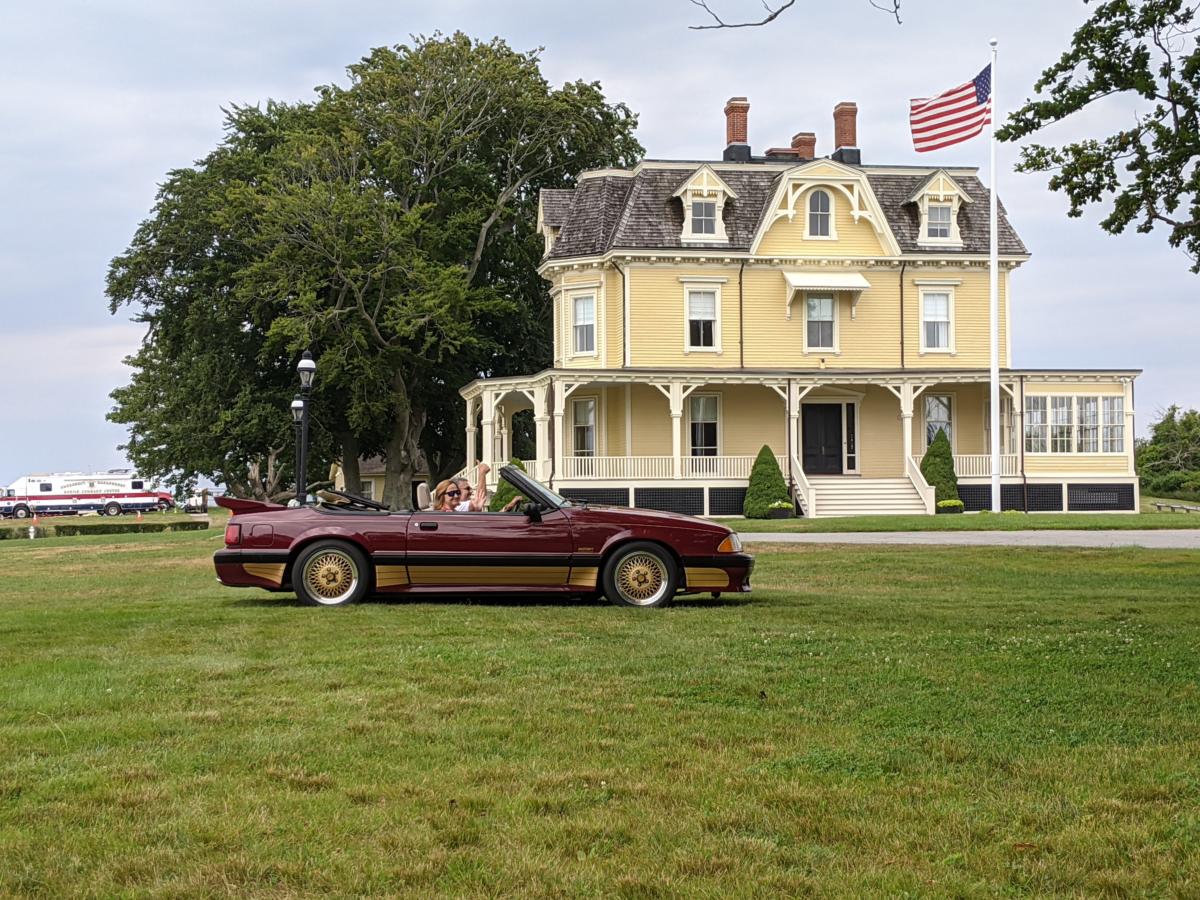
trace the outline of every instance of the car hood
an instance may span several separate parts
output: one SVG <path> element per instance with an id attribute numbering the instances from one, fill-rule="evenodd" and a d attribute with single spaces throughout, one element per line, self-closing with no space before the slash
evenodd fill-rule
<path id="1" fill-rule="evenodd" d="M 588 521 L 600 521 L 608 523 L 636 523 L 642 525 L 659 525 L 672 528 L 684 528 L 720 534 L 730 533 L 731 529 L 722 525 L 684 514 L 672 512 L 635 508 L 597 506 L 590 506 L 571 509 L 572 517 L 579 517 Z"/>

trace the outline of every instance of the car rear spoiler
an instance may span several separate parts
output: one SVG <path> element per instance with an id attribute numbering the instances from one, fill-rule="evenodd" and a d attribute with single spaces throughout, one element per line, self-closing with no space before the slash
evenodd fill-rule
<path id="1" fill-rule="evenodd" d="M 253 500 L 236 498 L 225 496 L 221 496 L 214 498 L 217 505 L 231 510 L 232 514 L 245 514 L 287 508 L 283 505 Z"/>

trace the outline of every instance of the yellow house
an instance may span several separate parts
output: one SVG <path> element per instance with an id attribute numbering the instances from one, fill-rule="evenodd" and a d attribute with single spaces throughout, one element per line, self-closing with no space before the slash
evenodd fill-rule
<path id="1" fill-rule="evenodd" d="M 920 473 L 919 460 L 940 428 L 949 436 L 966 509 L 990 509 L 988 192 L 974 169 L 867 165 L 860 160 L 854 103 L 839 103 L 834 112 L 834 153 L 816 159 L 813 133 L 796 134 L 790 145 L 754 157 L 747 142 L 748 102 L 734 97 L 726 106 L 727 147 L 720 161 L 642 161 L 631 169 L 582 172 L 574 189 L 541 191 L 538 223 L 547 250 L 540 269 L 554 300 L 554 367 L 529 376 L 479 379 L 461 389 L 467 405 L 467 455 L 493 464 L 509 458 L 513 414 L 532 409 L 538 454 L 526 467 L 567 497 L 708 515 L 740 515 L 751 464 L 764 443 L 775 452 L 800 512 L 808 516 L 934 512 L 933 492 Z M 999 223 L 1002 507 L 1035 511 L 1135 510 L 1137 493 L 1133 456 L 1133 383 L 1140 370 L 1013 369 L 1010 342 L 1010 276 L 1030 256 L 1002 210 Z"/>

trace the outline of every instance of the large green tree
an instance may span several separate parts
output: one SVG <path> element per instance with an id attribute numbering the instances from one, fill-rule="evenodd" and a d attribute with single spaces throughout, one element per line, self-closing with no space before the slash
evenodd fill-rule
<path id="1" fill-rule="evenodd" d="M 1050 189 L 1064 193 L 1070 202 L 1070 216 L 1079 216 L 1088 204 L 1110 203 L 1101 227 L 1118 234 L 1131 225 L 1143 233 L 1165 226 L 1171 246 L 1182 248 L 1193 260 L 1192 271 L 1200 271 L 1200 43 L 1197 39 L 1196 0 L 1107 0 L 1096 4 L 1089 18 L 1074 34 L 1071 45 L 1058 62 L 1046 69 L 1034 89 L 1041 99 L 1029 100 L 997 131 L 999 139 L 1015 142 L 1116 96 L 1135 102 L 1138 111 L 1111 133 L 1054 147 L 1035 143 L 1023 148 L 1017 169 L 1028 172 L 1051 172 Z"/>
<path id="2" fill-rule="evenodd" d="M 340 456 L 352 483 L 358 453 L 383 451 L 387 458 L 386 502 L 404 506 L 420 449 L 437 473 L 461 466 L 463 422 L 458 387 L 475 377 L 529 370 L 550 363 L 551 347 L 547 288 L 535 272 L 542 245 L 534 230 L 538 189 L 570 186 L 581 169 L 633 162 L 642 152 L 632 134 L 637 120 L 623 105 L 607 103 L 598 85 L 574 81 L 556 89 L 542 78 L 536 53 L 517 53 L 499 40 L 482 43 L 459 34 L 418 39 L 410 46 L 378 49 L 349 69 L 349 85 L 320 87 L 315 103 L 233 110 L 222 146 L 192 168 L 171 173 L 151 215 L 110 270 L 109 295 L 113 310 L 132 303 L 150 328 L 130 385 L 116 392 L 113 419 L 131 426 L 128 452 L 146 473 L 208 474 L 251 496 L 278 494 L 290 439 L 287 401 L 294 388 L 294 360 L 306 348 L 318 355 L 319 371 L 313 406 L 317 465 Z"/>

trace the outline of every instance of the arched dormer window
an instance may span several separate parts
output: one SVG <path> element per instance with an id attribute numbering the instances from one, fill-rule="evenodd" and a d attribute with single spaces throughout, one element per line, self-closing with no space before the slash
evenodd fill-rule
<path id="1" fill-rule="evenodd" d="M 727 200 L 736 199 L 736 193 L 706 164 L 692 174 L 674 194 L 681 199 L 684 219 L 681 239 L 682 243 L 727 242 L 729 238 L 726 233 L 723 215 Z"/>
<path id="2" fill-rule="evenodd" d="M 833 225 L 833 199 L 827 190 L 819 188 L 810 192 L 807 203 L 808 207 L 806 238 L 814 238 L 831 239 L 836 237 Z"/>

